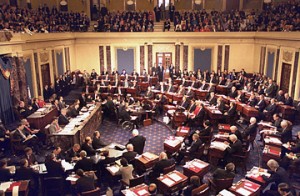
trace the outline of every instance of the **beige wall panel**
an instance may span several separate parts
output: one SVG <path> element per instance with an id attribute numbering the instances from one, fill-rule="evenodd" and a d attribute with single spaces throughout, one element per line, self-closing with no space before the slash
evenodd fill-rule
<path id="1" fill-rule="evenodd" d="M 110 3 L 107 4 L 108 9 L 111 11 L 119 11 L 117 10 L 122 11 L 124 10 L 124 0 L 110 0 Z"/>
<path id="2" fill-rule="evenodd" d="M 175 2 L 175 9 L 178 10 L 192 10 L 192 1 L 190 0 L 189 1 L 185 0 L 180 0 L 182 1 Z"/>
<path id="3" fill-rule="evenodd" d="M 45 4 L 50 8 L 55 7 L 53 6 L 57 7 L 59 5 L 58 1 L 59 2 L 58 0 L 31 0 L 32 7 L 33 9 L 37 9 L 39 6 L 43 6 Z"/>
<path id="4" fill-rule="evenodd" d="M 93 69 L 95 69 L 98 74 L 100 71 L 99 49 L 99 46 L 90 44 L 91 45 L 81 44 L 80 44 L 75 46 L 76 58 L 75 56 L 76 62 L 75 67 L 71 67 L 73 71 L 75 69 L 83 70 L 81 71 L 86 70 L 89 72 Z"/>
<path id="5" fill-rule="evenodd" d="M 150 2 L 149 0 L 137 0 L 136 3 L 136 10 L 139 11 L 144 11 L 142 10 L 149 11 L 153 11 L 154 7 L 154 1 Z"/>
<path id="6" fill-rule="evenodd" d="M 254 65 L 254 45 L 252 44 L 232 44 L 230 45 L 229 64 L 229 70 L 236 69 L 234 70 L 239 71 L 243 68 L 247 71 L 246 72 L 250 73 L 258 71 L 259 66 L 258 65 Z"/>

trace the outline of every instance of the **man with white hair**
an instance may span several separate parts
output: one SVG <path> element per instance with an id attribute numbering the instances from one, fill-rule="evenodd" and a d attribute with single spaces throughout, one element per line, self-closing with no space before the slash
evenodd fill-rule
<path id="1" fill-rule="evenodd" d="M 242 133 L 238 130 L 237 126 L 231 126 L 230 129 L 231 133 L 229 134 L 235 134 L 240 141 L 242 142 L 243 140 Z"/>
<path id="2" fill-rule="evenodd" d="M 159 177 L 161 173 L 162 174 L 163 173 L 165 168 L 170 167 L 173 163 L 174 165 L 174 161 L 172 159 L 168 159 L 168 157 L 166 153 L 165 152 L 161 152 L 159 156 L 159 161 L 155 163 L 154 168 L 153 166 L 153 171 L 151 175 L 151 176 L 155 178 Z"/>
<path id="3" fill-rule="evenodd" d="M 130 141 L 126 144 L 132 144 L 136 152 L 140 155 L 144 152 L 143 151 L 145 144 L 146 138 L 140 135 L 139 136 L 139 131 L 136 129 L 135 128 L 132 132 L 133 137 L 128 140 Z"/>
<path id="4" fill-rule="evenodd" d="M 284 169 L 279 166 L 278 162 L 273 159 L 270 159 L 267 163 L 267 165 L 270 169 L 271 176 L 269 177 L 268 177 L 264 175 L 262 177 L 265 181 L 267 184 L 272 183 L 273 183 L 270 188 L 271 189 L 266 191 L 262 194 L 267 195 L 275 195 L 277 194 L 273 194 L 277 192 L 278 186 L 281 183 L 288 183 L 289 181 L 287 173 Z"/>
<path id="5" fill-rule="evenodd" d="M 128 152 L 125 152 L 122 154 L 122 158 L 123 156 L 129 163 L 137 156 L 137 152 L 134 151 L 134 149 L 133 145 L 129 143 L 129 145 L 128 143 L 126 147 L 127 151 Z"/>
<path id="6" fill-rule="evenodd" d="M 232 162 L 234 158 L 231 156 L 235 154 L 236 155 L 240 155 L 242 152 L 242 142 L 239 140 L 238 139 L 236 135 L 235 134 L 231 134 L 229 137 L 229 139 L 230 143 L 226 141 L 224 143 L 228 145 L 228 146 L 225 151 L 225 155 L 224 158 L 226 162 L 227 163 Z"/>
<path id="7" fill-rule="evenodd" d="M 257 129 L 257 121 L 255 117 L 251 117 L 250 119 L 250 123 L 248 127 L 244 130 L 244 133 L 245 137 L 249 137 L 247 136 L 252 135 L 256 133 Z"/>
<path id="8" fill-rule="evenodd" d="M 282 131 L 280 132 L 276 132 L 276 135 L 279 135 L 281 138 L 282 143 L 286 143 L 292 140 L 292 127 L 290 122 L 286 120 L 283 120 L 280 125 L 281 125 Z"/>

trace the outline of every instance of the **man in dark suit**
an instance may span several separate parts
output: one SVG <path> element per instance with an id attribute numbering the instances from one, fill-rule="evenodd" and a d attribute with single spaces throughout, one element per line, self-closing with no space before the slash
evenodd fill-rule
<path id="1" fill-rule="evenodd" d="M 140 135 L 139 136 L 139 131 L 136 129 L 135 128 L 132 132 L 133 137 L 131 138 L 127 144 L 132 144 L 134 148 L 134 149 L 140 156 L 143 152 L 143 151 L 145 144 L 146 138 Z"/>
<path id="2" fill-rule="evenodd" d="M 216 105 L 217 103 L 217 98 L 215 97 L 215 93 L 214 92 L 210 92 L 208 99 L 207 97 L 207 101 L 208 101 L 210 105 Z"/>
<path id="3" fill-rule="evenodd" d="M 159 174 L 163 174 L 165 168 L 170 167 L 173 163 L 174 165 L 174 161 L 170 159 L 168 159 L 168 157 L 166 153 L 165 152 L 161 152 L 159 156 L 159 161 L 155 163 L 155 164 L 152 170 L 153 171 L 150 175 L 152 179 L 155 179 L 161 175 Z"/>
<path id="4" fill-rule="evenodd" d="M 238 140 L 241 140 L 239 141 L 243 142 L 243 136 L 241 132 L 240 132 L 236 126 L 231 126 L 230 129 L 231 133 L 229 134 L 235 134 L 237 136 Z"/>
<path id="5" fill-rule="evenodd" d="M 282 143 L 286 143 L 291 141 L 292 139 L 292 125 L 290 125 L 290 124 L 287 120 L 283 120 L 281 123 L 281 125 L 282 131 L 278 132 L 276 132 L 276 135 L 280 136 L 281 138 Z"/>
<path id="6" fill-rule="evenodd" d="M 76 187 L 75 185 L 77 193 L 79 194 L 83 192 L 91 191 L 95 189 L 95 185 L 94 180 L 93 178 L 85 175 L 83 170 L 81 169 L 80 169 L 76 170 L 77 177 L 78 175 L 79 177 L 79 178 L 76 182 Z"/>
<path id="7" fill-rule="evenodd" d="M 94 168 L 94 163 L 92 159 L 88 158 L 87 159 L 87 155 L 86 151 L 82 150 L 80 153 L 81 160 L 77 161 L 77 162 L 74 167 L 74 170 L 77 171 L 78 169 L 82 169 L 84 171 L 92 171 Z"/>
<path id="8" fill-rule="evenodd" d="M 30 187 L 36 194 L 37 196 L 38 186 L 39 188 L 38 181 L 39 173 L 33 169 L 34 168 L 29 167 L 28 162 L 26 159 L 22 159 L 20 162 L 20 168 L 17 168 L 16 171 L 15 177 L 14 179 L 19 181 L 24 180 L 30 180 Z"/>
<path id="9" fill-rule="evenodd" d="M 272 125 L 276 127 L 278 129 L 276 130 L 281 130 L 281 126 L 282 118 L 278 115 L 280 114 L 277 113 L 273 114 L 273 121 Z"/>
<path id="10" fill-rule="evenodd" d="M 187 123 L 189 126 L 193 126 L 195 122 L 203 122 L 203 121 L 205 114 L 204 105 L 202 103 L 198 102 L 197 101 L 195 109 L 191 112 L 188 113 L 188 116 Z"/>
<path id="11" fill-rule="evenodd" d="M 260 95 L 259 98 L 259 100 L 255 107 L 255 108 L 259 110 L 259 112 L 263 112 L 264 108 L 265 110 L 266 104 L 266 103 L 264 99 L 264 95 Z"/>
<path id="12" fill-rule="evenodd" d="M 270 97 L 274 97 L 276 93 L 276 87 L 271 78 L 268 82 L 268 86 L 265 88 L 265 92 L 266 96 Z"/>
<path id="13" fill-rule="evenodd" d="M 263 112 L 265 114 L 263 115 L 271 116 L 276 113 L 277 105 L 276 106 L 275 100 L 276 99 L 272 98 L 270 104 L 265 108 Z"/>
<path id="14" fill-rule="evenodd" d="M 61 110 L 61 113 L 58 119 L 59 126 L 60 125 L 67 125 L 69 122 L 69 120 L 67 116 L 67 108 L 66 110 L 65 108 Z"/>
<path id="15" fill-rule="evenodd" d="M 187 93 L 186 91 L 186 96 L 187 96 L 191 99 L 195 98 L 194 97 L 194 93 L 191 86 L 189 86 L 188 89 Z"/>
<path id="16" fill-rule="evenodd" d="M 225 145 L 226 144 L 230 145 L 226 148 L 225 152 L 224 159 L 226 162 L 227 163 L 232 162 L 234 158 L 233 155 L 241 155 L 243 150 L 242 147 L 242 143 L 237 137 L 235 134 L 231 134 L 229 137 L 230 143 L 229 143 L 225 141 Z"/>
<path id="17" fill-rule="evenodd" d="M 207 84 L 206 85 L 206 81 L 203 81 L 201 87 L 200 85 L 200 90 L 208 90 L 206 89 L 210 86 Z"/>
<path id="18" fill-rule="evenodd" d="M 80 159 L 79 151 L 80 149 L 80 145 L 78 144 L 74 144 L 72 148 L 66 151 L 65 158 L 67 162 L 71 162 L 76 161 Z"/>
<path id="19" fill-rule="evenodd" d="M 238 94 L 235 86 L 234 85 L 231 89 L 230 93 L 228 95 L 229 97 L 234 99 L 235 98 L 236 98 Z"/>
<path id="20" fill-rule="evenodd" d="M 79 115 L 79 104 L 75 104 L 73 105 L 68 108 L 67 115 L 72 118 L 74 118 Z"/>
<path id="21" fill-rule="evenodd" d="M 285 105 L 293 106 L 293 99 L 288 95 L 290 94 L 286 93 L 284 95 L 285 99 L 284 104 Z"/>
<path id="22" fill-rule="evenodd" d="M 87 156 L 94 156 L 96 154 L 96 150 L 94 149 L 92 145 L 92 141 L 91 137 L 86 137 L 85 140 L 86 141 L 82 144 L 81 149 L 82 150 L 84 150 L 87 154 Z"/>
<path id="23" fill-rule="evenodd" d="M 128 162 L 129 163 L 133 160 L 134 160 L 137 155 L 137 152 L 134 151 L 134 148 L 132 144 L 127 144 L 126 148 L 127 150 L 127 152 L 125 152 L 122 154 L 122 158 L 123 156 Z"/>
<path id="24" fill-rule="evenodd" d="M 80 108 L 85 107 L 87 103 L 86 102 L 86 93 L 84 92 L 82 92 L 80 98 L 79 97 L 80 104 Z"/>
<path id="25" fill-rule="evenodd" d="M 226 115 L 227 118 L 229 118 L 233 119 L 236 113 L 236 104 L 234 102 L 230 102 L 230 106 L 228 110 L 226 110 L 228 111 L 223 114 Z"/>
<path id="26" fill-rule="evenodd" d="M 251 106 L 252 107 L 256 106 L 257 102 L 257 99 L 256 99 L 254 94 L 251 94 L 247 102 L 247 104 Z"/>
<path id="27" fill-rule="evenodd" d="M 26 146 L 33 147 L 38 153 L 38 149 L 39 150 L 37 137 L 34 136 L 24 130 L 25 126 L 21 123 L 20 123 L 15 131 L 12 132 L 12 138 L 16 140 L 18 140 L 25 144 Z"/>
<path id="28" fill-rule="evenodd" d="M 232 163 L 228 163 L 225 167 L 225 169 L 218 168 L 214 171 L 212 175 L 213 179 L 214 180 L 223 179 L 234 178 L 235 176 L 235 172 L 234 174 L 235 169 L 235 165 Z"/>
<path id="29" fill-rule="evenodd" d="M 202 144 L 202 142 L 199 138 L 199 135 L 195 133 L 196 134 L 193 134 L 192 138 L 192 142 L 190 147 L 186 147 L 186 148 L 180 150 L 179 153 L 179 154 L 176 160 L 176 161 L 179 165 L 180 163 L 184 157 L 186 155 L 187 155 L 192 158 L 193 158 L 195 153 L 198 152 L 199 149 Z"/>
<path id="30" fill-rule="evenodd" d="M 145 94 L 145 98 L 150 99 L 152 99 L 153 95 L 153 92 L 151 90 L 151 86 L 148 86 L 148 89 L 146 93 Z"/>
<path id="31" fill-rule="evenodd" d="M 256 118 L 255 117 L 251 117 L 250 119 L 250 123 L 248 127 L 246 127 L 246 129 L 244 131 L 244 136 L 247 137 L 250 135 L 256 134 L 258 124 L 257 126 Z"/>
<path id="32" fill-rule="evenodd" d="M 101 135 L 99 131 L 95 131 L 93 135 L 92 146 L 95 150 L 96 149 L 102 148 L 108 145 L 101 140 Z"/>
<path id="33" fill-rule="evenodd" d="M 163 81 L 163 77 L 164 69 L 162 65 L 163 64 L 159 64 L 156 71 L 159 79 L 159 82 L 162 82 Z"/>
<path id="34" fill-rule="evenodd" d="M 13 178 L 13 173 L 12 175 L 10 171 L 7 167 L 6 169 L 7 165 L 7 161 L 5 159 L 1 159 L 3 160 L 0 160 L 0 182 L 5 182 L 10 181 L 11 178 Z"/>
<path id="35" fill-rule="evenodd" d="M 61 162 L 57 161 L 54 153 L 50 153 L 52 154 L 48 155 L 47 160 L 45 163 L 45 165 L 47 169 L 48 176 L 55 177 L 62 177 L 64 174 L 64 168 L 62 167 Z"/>
<path id="36" fill-rule="evenodd" d="M 187 110 L 187 108 L 188 108 L 190 104 L 189 101 L 186 96 L 183 96 L 182 100 L 180 104 L 179 106 L 178 104 L 179 109 L 181 107 L 183 109 Z"/>
<path id="37" fill-rule="evenodd" d="M 32 148 L 28 147 L 27 146 L 24 150 L 25 156 L 24 154 L 24 158 L 28 161 L 28 165 L 30 166 L 35 165 L 38 163 L 36 158 L 34 154 L 33 155 L 33 151 Z"/>

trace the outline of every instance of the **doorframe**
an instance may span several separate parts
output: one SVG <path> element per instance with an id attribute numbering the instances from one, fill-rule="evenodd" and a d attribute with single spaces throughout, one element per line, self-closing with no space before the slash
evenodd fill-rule
<path id="1" fill-rule="evenodd" d="M 156 52 L 155 57 L 155 63 L 157 67 L 158 65 L 158 56 L 156 55 L 161 54 L 163 54 L 163 57 L 165 57 L 165 54 L 170 54 L 171 65 L 172 64 L 173 64 L 172 56 L 172 52 Z M 164 67 L 165 70 L 167 67 Z"/>

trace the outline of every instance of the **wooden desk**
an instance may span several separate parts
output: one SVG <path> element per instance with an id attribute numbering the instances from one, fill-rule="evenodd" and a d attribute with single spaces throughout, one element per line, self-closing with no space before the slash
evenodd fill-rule
<path id="1" fill-rule="evenodd" d="M 258 184 L 246 179 L 242 179 L 234 185 L 229 188 L 230 191 L 239 196 L 243 196 L 247 195 L 251 196 L 255 196 L 260 194 L 260 191 L 261 185 Z"/>
<path id="2" fill-rule="evenodd" d="M 262 156 L 263 163 L 264 161 L 265 163 L 269 160 L 271 159 L 275 159 L 276 161 L 280 161 L 280 158 L 281 148 L 279 147 L 267 145 L 265 145 Z"/>
<path id="3" fill-rule="evenodd" d="M 157 161 L 159 160 L 159 156 L 158 156 L 154 154 L 149 152 L 146 152 L 144 153 L 140 156 L 136 158 L 136 160 L 135 165 L 138 172 L 139 174 L 139 172 L 143 172 L 147 171 L 147 170 L 152 168 Z"/>
<path id="4" fill-rule="evenodd" d="M 198 159 L 195 159 L 189 162 L 185 162 L 187 163 L 183 166 L 183 174 L 189 177 L 196 175 L 197 176 L 201 179 L 207 173 L 208 173 L 210 166 L 210 164 Z"/>
<path id="5" fill-rule="evenodd" d="M 57 133 L 52 134 L 55 136 L 54 139 L 56 144 L 62 148 L 63 150 L 67 150 L 76 143 L 81 144 L 82 144 L 87 136 L 88 136 L 92 137 L 94 132 L 99 125 L 100 125 L 102 117 L 102 108 L 100 103 L 97 103 L 91 112 L 90 112 L 88 117 L 83 120 L 79 126 L 75 126 L 71 131 L 64 131 L 64 130 L 58 133 Z"/>
<path id="6" fill-rule="evenodd" d="M 127 94 L 131 94 L 132 98 L 133 97 L 137 96 L 137 88 L 126 88 L 126 92 Z"/>
<path id="7" fill-rule="evenodd" d="M 267 171 L 267 169 L 259 168 L 254 166 L 251 170 L 247 172 L 246 177 L 247 179 L 259 184 L 262 186 L 265 186 L 266 184 L 265 180 L 262 177 L 262 175 L 269 177 L 270 175 Z"/>
<path id="8" fill-rule="evenodd" d="M 208 117 L 212 120 L 216 120 L 223 119 L 224 117 L 222 113 L 217 109 L 212 108 L 214 107 L 208 106 L 204 106 L 205 111 L 206 110 Z"/>
<path id="9" fill-rule="evenodd" d="M 219 132 L 227 133 L 231 133 L 230 128 L 230 124 L 219 124 L 218 128 Z"/>
<path id="10" fill-rule="evenodd" d="M 129 189 L 123 190 L 121 192 L 123 196 L 130 196 L 134 195 L 139 196 L 146 196 L 150 195 L 148 191 L 148 185 L 144 184 L 143 184 L 136 186 Z"/>
<path id="11" fill-rule="evenodd" d="M 250 119 L 252 117 L 258 117 L 259 115 L 259 113 L 257 109 L 248 105 L 244 104 L 242 104 L 243 108 L 242 114 L 246 116 L 246 117 Z"/>
<path id="12" fill-rule="evenodd" d="M 296 112 L 295 108 L 291 106 L 281 104 L 276 106 L 278 106 L 278 109 L 282 115 L 283 118 L 289 120 L 293 120 L 295 117 L 294 116 Z"/>
<path id="13" fill-rule="evenodd" d="M 201 99 L 199 100 L 204 100 L 209 92 L 208 91 L 198 90 L 200 89 L 195 89 L 194 91 L 196 98 Z"/>
<path id="14" fill-rule="evenodd" d="M 280 148 L 281 148 L 282 144 L 281 140 L 280 139 L 280 138 L 269 135 L 268 135 L 264 138 L 264 142 L 266 145 L 273 146 Z"/>
<path id="15" fill-rule="evenodd" d="M 211 146 L 209 148 L 209 163 L 211 163 L 213 165 L 217 165 L 219 160 L 220 159 L 224 158 L 226 148 L 224 147 L 226 147 L 224 143 L 222 142 L 217 141 L 213 141 L 212 143 L 211 141 Z"/>
<path id="16" fill-rule="evenodd" d="M 176 136 L 184 137 L 184 138 L 188 136 L 189 136 L 190 131 L 190 127 L 183 126 L 179 126 L 176 131 Z"/>
<path id="17" fill-rule="evenodd" d="M 47 126 L 49 124 L 53 121 L 53 117 L 59 116 L 58 115 L 58 111 L 56 107 L 52 107 L 52 108 L 47 114 L 43 115 L 39 114 L 41 113 L 36 112 L 27 117 L 27 119 L 32 128 L 36 129 L 40 129 L 40 130 Z"/>
<path id="18" fill-rule="evenodd" d="M 5 196 L 9 196 L 13 195 L 12 190 L 13 192 L 13 187 L 15 186 L 19 186 L 19 190 L 18 195 L 23 196 L 27 196 L 29 191 L 29 186 L 28 188 L 29 182 L 29 180 L 25 180 L 23 181 L 19 181 L 13 182 L 11 183 L 9 188 L 5 191 Z"/>
<path id="19" fill-rule="evenodd" d="M 188 181 L 188 177 L 181 173 L 175 170 L 158 178 L 157 179 L 157 184 L 159 191 L 166 195 L 173 193 L 185 186 L 187 185 Z"/>
<path id="20" fill-rule="evenodd" d="M 184 139 L 183 137 L 177 137 L 171 136 L 165 140 L 164 143 L 164 151 L 166 151 L 166 153 L 171 154 L 178 152 Z"/>
<path id="21" fill-rule="evenodd" d="M 229 90 L 230 90 L 227 86 L 221 85 L 217 85 L 216 88 L 216 92 L 224 95 L 227 95 Z"/>

